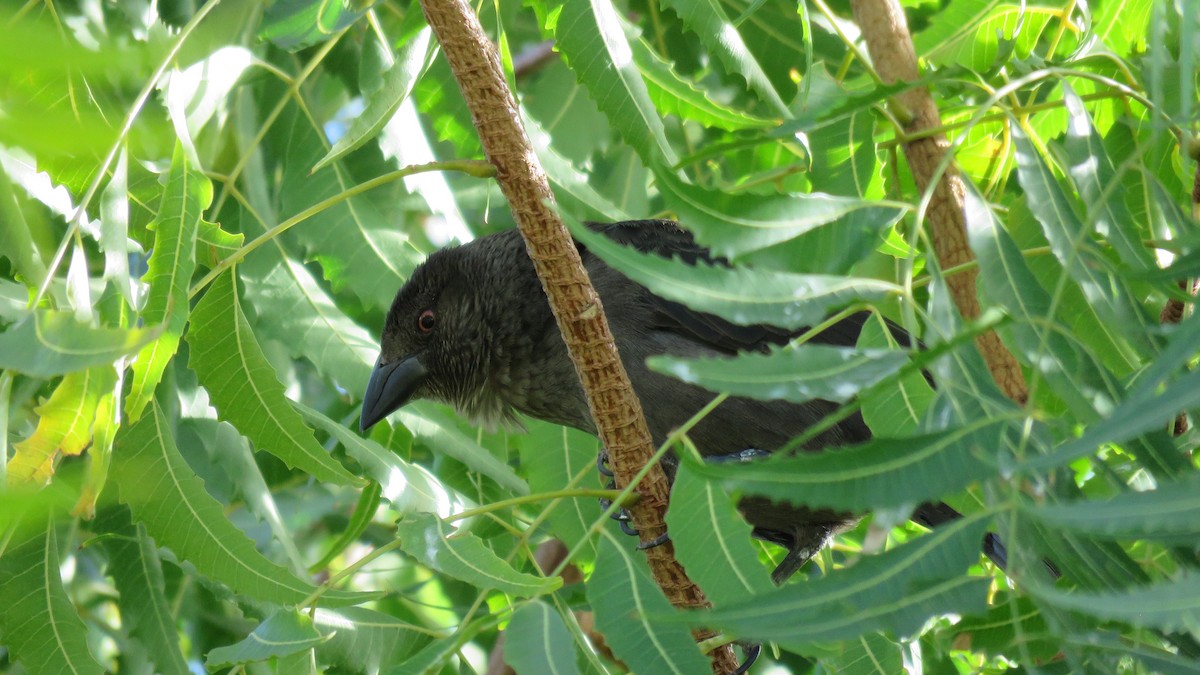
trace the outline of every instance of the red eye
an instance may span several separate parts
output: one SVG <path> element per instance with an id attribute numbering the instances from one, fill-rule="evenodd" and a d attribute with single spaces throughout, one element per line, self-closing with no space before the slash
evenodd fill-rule
<path id="1" fill-rule="evenodd" d="M 423 333 L 430 333 L 433 329 L 435 325 L 435 316 L 432 309 L 425 309 L 419 316 L 417 322 L 418 329 Z"/>

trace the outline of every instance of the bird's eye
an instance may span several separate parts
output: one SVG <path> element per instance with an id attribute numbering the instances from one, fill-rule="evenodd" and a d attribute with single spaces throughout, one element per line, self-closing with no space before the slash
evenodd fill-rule
<path id="1" fill-rule="evenodd" d="M 433 309 L 425 309 L 419 316 L 417 322 L 418 329 L 423 333 L 430 333 L 433 329 L 435 325 L 435 317 Z"/>

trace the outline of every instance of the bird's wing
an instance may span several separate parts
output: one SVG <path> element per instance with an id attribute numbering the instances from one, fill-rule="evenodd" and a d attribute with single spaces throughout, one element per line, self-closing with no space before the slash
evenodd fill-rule
<path id="1" fill-rule="evenodd" d="M 693 310 L 680 303 L 662 298 L 647 291 L 646 298 L 653 311 L 653 329 L 676 333 L 729 354 L 747 351 L 763 351 L 772 346 L 783 345 L 807 331 L 808 327 L 790 330 L 764 324 L 738 325 L 711 314 Z M 623 245 L 629 246 L 641 252 L 679 259 L 688 264 L 694 264 L 699 261 L 718 266 L 729 266 L 727 259 L 711 255 L 710 251 L 696 243 L 691 233 L 670 220 L 645 220 L 611 223 L 587 223 L 590 228 Z M 850 347 L 856 344 L 869 313 L 861 312 L 850 316 L 823 331 L 812 339 L 813 343 Z M 905 333 L 897 326 L 889 326 L 898 338 Z"/>

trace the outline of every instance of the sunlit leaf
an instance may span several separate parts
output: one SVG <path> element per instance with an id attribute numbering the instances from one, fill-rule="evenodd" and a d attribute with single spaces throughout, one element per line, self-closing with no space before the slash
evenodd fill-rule
<path id="1" fill-rule="evenodd" d="M 198 169 L 191 166 L 181 147 L 177 143 L 159 210 L 158 218 L 152 227 L 155 232 L 155 240 L 144 279 L 150 286 L 149 295 L 141 318 L 147 326 L 164 325 L 164 332 L 156 340 L 141 350 L 134 363 L 130 391 L 126 399 L 126 413 L 131 420 L 138 419 L 160 381 L 167 364 L 175 354 L 188 317 L 189 307 L 189 286 L 195 267 L 195 250 L 201 216 L 212 200 L 212 185 Z"/>
<path id="2" fill-rule="evenodd" d="M 162 333 L 161 329 L 122 329 L 104 326 L 97 328 L 77 321 L 71 313 L 40 309 L 28 315 L 18 323 L 0 332 L 0 367 L 35 377 L 48 378 L 96 366 L 111 364 L 123 357 L 138 351 Z"/>
<path id="3" fill-rule="evenodd" d="M 490 589 L 523 597 L 535 596 L 550 592 L 562 584 L 561 577 L 542 577 L 517 571 L 485 546 L 482 540 L 473 534 L 462 532 L 455 533 L 453 529 L 434 516 L 414 513 L 406 516 L 397 523 L 397 534 L 403 550 L 428 567 L 470 584 L 480 589 Z"/>
<path id="4" fill-rule="evenodd" d="M 93 425 L 97 416 L 97 407 L 102 396 L 111 393 L 117 376 L 111 366 L 99 366 L 70 373 L 61 380 L 48 400 L 35 410 L 39 416 L 36 430 L 31 436 L 14 445 L 15 453 L 6 465 L 10 485 L 26 482 L 41 484 L 48 480 L 54 471 L 54 460 L 59 455 L 79 455 L 91 441 Z"/>

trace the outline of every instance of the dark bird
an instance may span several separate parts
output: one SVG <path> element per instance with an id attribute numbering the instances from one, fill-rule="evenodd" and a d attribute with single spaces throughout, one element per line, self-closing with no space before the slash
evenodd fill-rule
<path id="1" fill-rule="evenodd" d="M 364 397 L 361 421 L 363 431 L 411 400 L 425 398 L 449 403 L 474 423 L 492 426 L 515 421 L 517 413 L 595 433 L 593 421 L 575 370 L 518 231 L 510 230 L 432 254 L 399 291 L 388 313 L 379 357 Z M 601 299 L 620 354 L 643 409 L 656 445 L 713 399 L 714 393 L 648 369 L 646 358 L 663 353 L 683 357 L 727 356 L 783 344 L 801 333 L 763 325 L 740 326 L 662 298 L 618 272 L 580 245 L 581 258 Z M 801 404 L 731 396 L 688 433 L 706 458 L 739 457 L 745 449 L 778 450 L 839 406 L 818 399 Z M 759 538 L 784 546 L 789 551 L 772 576 L 781 584 L 839 531 L 856 522 L 852 514 L 793 506 L 753 497 L 743 499 L 738 506 Z M 590 226 L 621 244 L 661 256 L 726 264 L 695 243 L 691 235 L 672 221 L 635 221 Z M 809 450 L 861 443 L 872 433 L 857 413 L 820 434 L 804 447 Z M 849 317 L 817 335 L 812 342 L 854 347 L 868 314 L 864 312 Z M 941 503 L 921 505 L 912 519 L 930 527 L 961 516 Z M 992 537 L 984 550 L 1002 566 L 1003 550 Z M 910 340 L 898 326 L 891 331 L 906 345 Z"/>

